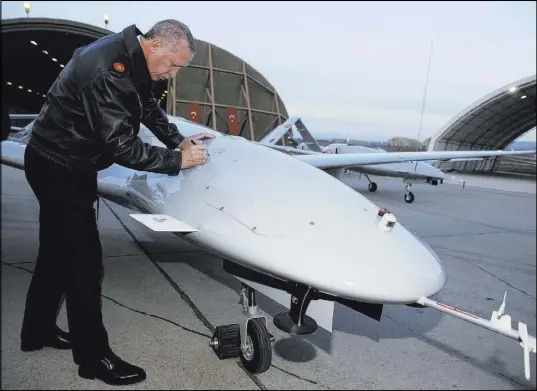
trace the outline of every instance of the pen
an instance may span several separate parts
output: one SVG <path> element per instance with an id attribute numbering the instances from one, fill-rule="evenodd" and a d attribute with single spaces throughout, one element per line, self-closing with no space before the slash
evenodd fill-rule
<path id="1" fill-rule="evenodd" d="M 195 141 L 191 139 L 191 143 L 195 145 L 196 145 L 196 142 Z M 207 158 L 211 157 L 210 156 L 207 150 Z"/>

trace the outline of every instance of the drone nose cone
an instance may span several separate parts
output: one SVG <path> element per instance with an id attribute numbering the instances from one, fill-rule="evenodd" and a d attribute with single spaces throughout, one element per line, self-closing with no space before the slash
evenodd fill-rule
<path id="1" fill-rule="evenodd" d="M 289 279 L 314 287 L 326 293 L 360 301 L 390 303 L 413 303 L 423 296 L 428 297 L 440 291 L 447 282 L 445 271 L 441 262 L 434 252 L 422 241 L 402 225 L 390 213 L 380 218 L 367 200 L 361 202 L 353 197 L 357 207 L 338 214 L 336 208 L 327 208 L 333 215 L 318 216 L 313 225 L 303 224 L 302 228 L 297 224 L 281 238 L 273 237 L 274 246 L 264 261 L 279 264 L 278 268 L 285 271 Z M 284 246 L 284 239 L 292 237 L 294 239 Z"/>
<path id="2" fill-rule="evenodd" d="M 301 229 L 297 224 L 281 238 L 273 237 L 274 248 L 264 262 L 277 262 L 281 270 L 285 270 L 289 279 L 314 287 L 326 293 L 351 299 L 371 302 L 394 303 L 409 303 L 417 301 L 422 296 L 428 297 L 440 291 L 446 284 L 446 273 L 440 260 L 430 248 L 395 219 L 389 219 L 394 215 L 379 217 L 367 201 L 359 203 L 354 196 L 355 203 L 363 207 L 356 207 L 352 210 L 344 210 L 349 215 L 337 214 L 336 208 L 328 208 L 334 214 L 312 221 L 314 225 L 303 224 Z M 293 240 L 284 245 L 285 237 Z M 392 226 L 386 228 L 386 222 Z"/>
<path id="3" fill-rule="evenodd" d="M 338 279 L 342 279 L 342 288 L 337 293 L 353 299 L 377 302 L 392 303 L 407 303 L 414 302 L 422 296 L 428 297 L 440 291 L 447 282 L 445 270 L 441 262 L 434 252 L 424 243 L 399 223 L 395 223 L 391 231 L 383 231 L 374 226 L 368 226 L 367 222 L 363 220 L 363 224 L 356 223 L 348 225 L 347 234 L 339 234 L 340 238 L 346 236 L 346 244 L 341 243 L 337 252 L 333 252 L 333 269 L 325 270 L 327 274 L 332 273 L 334 285 Z M 360 232 L 361 240 L 351 238 L 353 232 Z"/>

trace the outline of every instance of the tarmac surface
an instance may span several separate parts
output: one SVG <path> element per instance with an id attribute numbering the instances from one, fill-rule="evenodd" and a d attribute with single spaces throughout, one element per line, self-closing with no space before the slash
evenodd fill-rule
<path id="1" fill-rule="evenodd" d="M 38 204 L 21 171 L 2 165 L 2 389 L 488 389 L 536 389 L 536 355 L 531 353 L 531 381 L 524 379 L 523 351 L 518 343 L 506 337 L 429 308 L 418 309 L 401 306 L 385 306 L 382 319 L 378 322 L 336 303 L 333 335 L 321 329 L 307 337 L 290 337 L 272 325 L 272 317 L 285 308 L 258 294 L 258 305 L 268 317 L 270 331 L 276 339 L 273 345 L 273 366 L 265 373 L 254 376 L 242 369 L 238 359 L 219 360 L 208 345 L 214 326 L 238 322 L 241 314 L 238 296 L 239 281 L 222 271 L 221 260 L 200 250 L 170 234 L 152 232 L 128 216 L 129 211 L 108 201 L 100 203 L 98 222 L 104 251 L 103 315 L 113 349 L 120 357 L 144 368 L 149 376 L 145 382 L 133 386 L 113 387 L 99 381 L 79 378 L 70 352 L 48 348 L 32 353 L 20 352 L 19 337 L 25 299 L 38 247 Z M 511 191 L 510 181 L 472 187 L 472 178 L 467 179 L 465 188 L 446 184 L 437 186 L 413 185 L 416 202 L 407 205 L 403 199 L 404 190 L 401 180 L 374 178 L 378 185 L 377 193 L 367 192 L 367 180 L 354 175 L 344 180 L 373 201 L 395 213 L 399 221 L 417 233 L 437 252 L 448 272 L 448 284 L 434 299 L 488 319 L 499 307 L 507 290 L 506 311 L 512 318 L 512 327 L 516 329 L 518 320 L 527 323 L 530 335 L 536 335 L 536 212 L 535 179 Z M 67 331 L 65 307 L 61 308 L 58 324 Z M 356 252 L 361 252 L 357 237 Z"/>

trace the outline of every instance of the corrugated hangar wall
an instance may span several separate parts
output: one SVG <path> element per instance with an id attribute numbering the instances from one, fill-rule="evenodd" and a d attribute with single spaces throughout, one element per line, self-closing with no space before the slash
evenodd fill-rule
<path id="1" fill-rule="evenodd" d="M 288 118 L 288 114 L 284 104 L 272 85 L 257 71 L 251 66 L 227 51 L 204 41 L 196 40 L 196 54 L 191 64 L 186 68 L 181 70 L 174 79 L 168 82 L 166 110 L 169 114 L 181 116 L 224 133 L 239 135 L 249 139 L 258 139 Z"/>

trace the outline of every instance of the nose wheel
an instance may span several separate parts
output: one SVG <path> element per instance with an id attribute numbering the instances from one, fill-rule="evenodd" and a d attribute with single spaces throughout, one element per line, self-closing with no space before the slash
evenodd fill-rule
<path id="1" fill-rule="evenodd" d="M 261 373 L 266 371 L 271 365 L 272 354 L 271 339 L 266 327 L 266 321 L 260 318 L 254 318 L 249 321 L 247 327 L 245 344 L 244 349 L 241 349 L 240 354 L 240 358 L 243 365 L 250 373 Z"/>
<path id="2" fill-rule="evenodd" d="M 366 174 L 364 174 L 367 179 L 369 182 L 368 186 L 368 190 L 371 192 L 375 192 L 377 189 L 377 184 L 375 182 L 371 181 L 368 175 Z"/>
<path id="3" fill-rule="evenodd" d="M 404 198 L 405 202 L 410 203 L 412 203 L 413 202 L 415 198 L 413 193 L 410 190 L 411 185 L 410 184 L 406 184 L 408 185 L 405 185 L 405 194 Z"/>
<path id="4" fill-rule="evenodd" d="M 251 288 L 243 285 L 240 295 L 241 298 L 239 302 L 243 305 L 243 313 L 246 317 L 245 321 L 239 324 L 224 325 L 216 327 L 215 331 L 211 340 L 210 345 L 217 356 L 222 359 L 239 357 L 244 367 L 251 373 L 262 373 L 269 369 L 272 359 L 272 346 L 273 336 L 268 332 L 266 319 L 258 310 L 255 300 L 255 291 Z"/>

